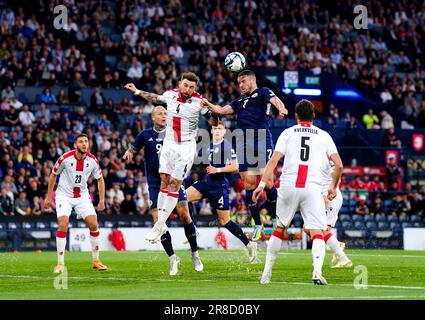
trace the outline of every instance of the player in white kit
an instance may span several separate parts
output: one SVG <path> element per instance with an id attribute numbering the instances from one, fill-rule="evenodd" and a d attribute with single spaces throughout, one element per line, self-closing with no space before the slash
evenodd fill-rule
<path id="1" fill-rule="evenodd" d="M 322 186 L 322 194 L 324 197 L 326 210 L 327 224 L 327 229 L 324 236 L 324 240 L 328 245 L 334 254 L 331 268 L 351 268 L 353 264 L 348 258 L 342 249 L 346 246 L 339 242 L 336 237 L 331 232 L 338 218 L 338 214 L 343 202 L 343 197 L 339 187 L 340 180 L 337 185 L 335 198 L 330 202 L 327 198 L 328 187 L 332 182 L 332 176 L 335 165 L 331 158 L 327 155 L 327 153 L 321 168 L 321 172 L 323 181 Z M 305 231 L 309 234 L 308 230 Z"/>
<path id="2" fill-rule="evenodd" d="M 92 176 L 98 181 L 99 197 L 99 203 L 97 209 L 100 211 L 104 211 L 105 187 L 104 181 L 99 163 L 95 156 L 88 152 L 89 146 L 88 136 L 84 134 L 79 134 L 76 138 L 74 144 L 75 149 L 64 154 L 59 158 L 54 166 L 49 180 L 47 197 L 44 202 L 44 207 L 48 208 L 51 206 L 53 190 L 55 185 L 57 176 L 60 176 L 58 186 L 56 192 L 56 209 L 58 221 L 58 228 L 56 236 L 58 263 L 54 270 L 54 273 L 63 273 L 65 268 L 64 258 L 69 217 L 73 208 L 77 215 L 84 219 L 90 231 L 90 239 L 92 250 L 93 268 L 102 271 L 108 269 L 99 259 L 99 234 L 97 216 L 88 191 L 87 182 L 88 178 Z"/>
<path id="3" fill-rule="evenodd" d="M 336 195 L 336 189 L 342 173 L 343 166 L 334 142 L 328 133 L 313 125 L 314 113 L 314 106 L 309 100 L 302 100 L 295 105 L 295 117 L 298 124 L 283 131 L 279 137 L 272 157 L 266 167 L 265 172 L 259 185 L 253 195 L 255 201 L 262 195 L 266 182 L 271 176 L 280 159 L 285 156 L 279 187 L 276 213 L 277 217 L 277 227 L 274 231 L 268 243 L 266 261 L 264 269 L 260 283 L 265 284 L 270 282 L 273 266 L 282 243 L 284 230 L 290 225 L 296 211 L 300 209 L 304 222 L 305 228 L 309 230 L 312 238 L 313 274 L 312 279 L 314 284 L 326 285 L 327 281 L 322 274 L 322 267 L 326 251 L 324 237 L 327 225 L 325 205 L 321 192 L 323 180 L 320 170 L 327 153 L 335 164 L 332 181 L 328 187 L 328 199 L 333 200 Z"/>
<path id="4" fill-rule="evenodd" d="M 178 85 L 178 89 L 169 90 L 160 95 L 146 92 L 139 90 L 132 84 L 128 84 L 124 87 L 136 95 L 140 96 L 155 103 L 166 103 L 167 109 L 166 132 L 160 156 L 160 167 L 159 171 L 161 178 L 161 184 L 157 202 L 158 214 L 158 219 L 151 231 L 146 235 L 145 239 L 152 242 L 158 241 L 163 233 L 167 230 L 166 223 L 167 219 L 177 203 L 179 194 L 179 190 L 183 180 L 190 172 L 196 152 L 196 140 L 199 118 L 202 115 L 212 114 L 209 110 L 201 104 L 202 96 L 196 92 L 196 90 L 199 79 L 193 72 L 184 72 L 181 77 Z"/>

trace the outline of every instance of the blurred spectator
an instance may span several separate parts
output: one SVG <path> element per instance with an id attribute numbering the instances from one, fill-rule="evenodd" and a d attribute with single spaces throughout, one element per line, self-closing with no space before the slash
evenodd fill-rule
<path id="1" fill-rule="evenodd" d="M 30 203 L 26 196 L 27 196 L 25 191 L 21 191 L 19 194 L 19 198 L 15 200 L 15 209 L 18 214 L 23 215 L 30 215 L 31 212 Z"/>
<path id="2" fill-rule="evenodd" d="M 8 194 L 8 192 L 9 192 L 7 187 L 3 187 L 1 188 L 0 201 L 0 215 L 8 216 L 13 215 L 14 215 L 13 201 Z"/>
<path id="3" fill-rule="evenodd" d="M 51 120 L 51 116 L 50 111 L 47 107 L 45 103 L 41 103 L 38 110 L 36 111 L 35 116 L 36 119 L 40 119 L 42 117 L 44 118 L 46 123 L 49 124 Z"/>
<path id="4" fill-rule="evenodd" d="M 399 193 L 394 196 L 392 205 L 391 206 L 389 211 L 391 215 L 397 215 L 399 216 L 403 214 L 407 214 L 410 210 L 410 204 L 406 196 Z"/>
<path id="5" fill-rule="evenodd" d="M 379 129 L 379 119 L 374 113 L 372 109 L 369 109 L 367 115 L 366 113 L 363 117 L 363 122 L 367 130 L 368 129 Z"/>
<path id="6" fill-rule="evenodd" d="M 365 215 L 369 214 L 369 209 L 366 203 L 366 197 L 364 196 L 360 196 L 360 198 L 356 206 L 355 207 L 354 213 L 358 214 Z"/>
<path id="7" fill-rule="evenodd" d="M 102 92 L 100 87 L 96 87 L 91 97 L 91 101 L 90 108 L 94 111 L 102 111 L 106 102 L 106 100 Z"/>
<path id="8" fill-rule="evenodd" d="M 384 214 L 385 212 L 382 202 L 381 196 L 379 195 L 377 195 L 374 199 L 371 205 L 369 210 L 370 214 L 377 215 Z"/>
<path id="9" fill-rule="evenodd" d="M 124 200 L 122 201 L 120 205 L 121 211 L 124 214 L 133 215 L 137 213 L 137 209 L 134 201 L 133 198 L 132 194 L 126 192 Z"/>
<path id="10" fill-rule="evenodd" d="M 395 155 L 391 154 L 388 159 L 389 159 L 389 163 L 386 166 L 386 171 L 387 183 L 389 186 L 396 182 L 397 184 L 401 174 L 399 167 L 396 163 Z"/>
<path id="11" fill-rule="evenodd" d="M 19 114 L 19 120 L 22 125 L 25 126 L 25 127 L 34 125 L 36 121 L 35 118 L 34 114 L 29 110 L 29 106 L 28 105 L 24 105 L 23 109 Z"/>
<path id="12" fill-rule="evenodd" d="M 57 103 L 57 100 L 55 94 L 52 93 L 50 87 L 46 87 L 40 95 L 40 100 L 42 103 L 49 104 L 53 104 Z"/>
<path id="13" fill-rule="evenodd" d="M 394 129 L 394 124 L 392 116 L 386 111 L 382 111 L 381 114 L 381 128 L 384 129 Z"/>
<path id="14" fill-rule="evenodd" d="M 392 147 L 401 148 L 402 144 L 401 139 L 398 138 L 395 132 L 395 131 L 394 127 L 390 128 L 389 128 L 384 139 L 384 146 L 387 147 Z"/>
<path id="15" fill-rule="evenodd" d="M 11 85 L 6 85 L 2 91 L 1 93 L 2 101 L 5 96 L 9 102 L 15 97 L 15 93 Z"/>
<path id="16" fill-rule="evenodd" d="M 10 102 L 9 101 L 10 106 L 17 110 L 19 110 L 23 107 L 23 103 L 20 101 L 18 99 L 15 95 Z"/>
<path id="17" fill-rule="evenodd" d="M 418 191 L 413 191 L 415 192 L 411 193 L 409 201 L 411 206 L 410 214 L 414 215 L 419 214 L 423 216 L 424 216 L 425 204 L 425 202 L 422 196 Z"/>
<path id="18" fill-rule="evenodd" d="M 124 200 L 124 194 L 122 190 L 120 188 L 119 183 L 114 183 L 112 189 L 108 190 L 107 195 L 107 196 L 110 201 L 111 204 L 112 202 L 112 200 L 116 197 L 117 200 L 120 205 L 123 200 Z"/>
<path id="19" fill-rule="evenodd" d="M 350 188 L 355 190 L 364 189 L 365 187 L 364 183 L 361 178 L 361 177 L 357 175 L 349 184 Z"/>

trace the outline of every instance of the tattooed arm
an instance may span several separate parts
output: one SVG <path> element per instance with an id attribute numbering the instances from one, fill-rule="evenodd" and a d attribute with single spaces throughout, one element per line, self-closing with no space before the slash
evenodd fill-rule
<path id="1" fill-rule="evenodd" d="M 133 83 L 128 83 L 123 87 L 133 93 L 134 95 L 139 96 L 153 103 L 158 104 L 163 102 L 160 95 L 153 93 L 146 92 L 141 90 L 137 89 Z"/>

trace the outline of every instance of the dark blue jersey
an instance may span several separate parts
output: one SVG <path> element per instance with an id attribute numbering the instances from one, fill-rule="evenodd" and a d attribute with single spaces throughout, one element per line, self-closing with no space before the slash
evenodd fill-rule
<path id="1" fill-rule="evenodd" d="M 231 145 L 228 141 L 224 140 L 219 144 L 215 144 L 212 142 L 210 143 L 209 152 L 209 162 L 211 166 L 218 168 L 222 168 L 229 164 L 232 160 L 236 160 L 237 156 Z M 216 173 L 214 174 L 209 174 L 207 177 L 207 182 L 208 186 L 216 186 L 221 188 L 224 184 L 229 185 L 230 181 L 231 173 Z"/>
<path id="2" fill-rule="evenodd" d="M 132 148 L 137 152 L 144 148 L 145 161 L 146 165 L 146 174 L 149 185 L 160 184 L 161 179 L 159 173 L 159 157 L 165 135 L 165 130 L 161 132 L 155 131 L 153 127 L 142 131 L 137 135 L 133 144 L 132 143 Z"/>
<path id="3" fill-rule="evenodd" d="M 239 129 L 269 129 L 271 117 L 270 118 L 271 109 L 270 111 L 271 105 L 270 101 L 275 95 L 273 91 L 266 87 L 264 87 L 255 89 L 251 94 L 244 95 L 231 102 L 230 105 L 237 116 L 237 125 Z"/>

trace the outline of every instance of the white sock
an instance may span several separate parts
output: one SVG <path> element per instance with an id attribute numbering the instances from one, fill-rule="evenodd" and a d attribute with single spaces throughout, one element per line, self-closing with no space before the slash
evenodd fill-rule
<path id="1" fill-rule="evenodd" d="M 170 258 L 168 259 L 172 260 L 176 259 L 176 254 L 174 254 L 168 257 Z"/>
<path id="2" fill-rule="evenodd" d="M 314 270 L 315 272 L 322 273 L 322 268 L 326 251 L 326 245 L 324 241 L 323 236 L 319 235 L 315 235 L 312 239 L 312 251 Z"/>
<path id="3" fill-rule="evenodd" d="M 58 260 L 58 264 L 64 264 L 64 259 L 66 244 L 67 239 L 66 238 L 67 232 L 59 231 L 57 231 L 56 234 L 57 255 Z"/>
<path id="4" fill-rule="evenodd" d="M 164 224 L 167 220 L 169 216 L 176 206 L 178 201 L 179 193 L 180 192 L 168 192 L 168 194 L 164 202 L 163 206 L 162 211 L 158 211 L 158 222 L 163 222 Z"/>
<path id="5" fill-rule="evenodd" d="M 327 234 L 329 235 L 325 236 L 325 239 L 328 238 L 326 243 L 327 243 L 330 249 L 336 254 L 338 258 L 345 260 L 348 260 L 348 258 L 342 249 L 339 245 L 339 242 L 336 237 L 332 234 Z"/>
<path id="6" fill-rule="evenodd" d="M 167 189 L 160 189 L 160 192 L 158 193 L 157 204 L 158 213 L 162 212 L 164 205 L 164 203 L 167 197 L 168 191 Z"/>
<path id="7" fill-rule="evenodd" d="M 266 261 L 264 269 L 264 273 L 270 273 L 272 270 L 273 265 L 276 259 L 277 255 L 281 248 L 282 240 L 283 236 L 281 233 L 274 231 L 268 242 L 267 248 Z"/>
<path id="8" fill-rule="evenodd" d="M 90 232 L 90 240 L 92 251 L 92 257 L 93 261 L 98 260 L 99 260 L 99 230 L 98 230 L 94 232 Z"/>

